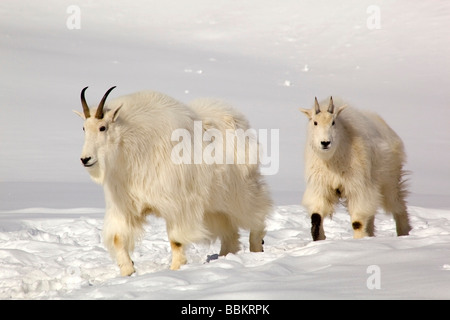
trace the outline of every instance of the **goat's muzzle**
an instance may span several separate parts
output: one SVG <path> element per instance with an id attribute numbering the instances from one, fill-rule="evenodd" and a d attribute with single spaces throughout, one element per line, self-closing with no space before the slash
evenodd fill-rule
<path id="1" fill-rule="evenodd" d="M 330 144 L 331 144 L 331 141 L 321 141 L 321 145 L 323 150 L 327 150 L 328 149 Z"/>
<path id="2" fill-rule="evenodd" d="M 90 159 L 91 161 L 92 157 L 83 157 L 85 158 L 80 158 L 80 159 L 82 163 L 85 167 L 90 167 L 94 165 L 95 163 L 96 165 L 96 161 L 92 163 L 90 163 Z"/>

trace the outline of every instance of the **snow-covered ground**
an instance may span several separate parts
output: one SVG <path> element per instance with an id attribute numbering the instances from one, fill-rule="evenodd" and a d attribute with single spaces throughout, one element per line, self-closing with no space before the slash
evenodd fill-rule
<path id="1" fill-rule="evenodd" d="M 109 1 L 3 0 L 0 4 L 0 97 L 1 101 L 0 138 L 0 299 L 399 299 L 450 299 L 450 86 L 450 6 L 447 1 L 374 1 L 354 0 L 334 1 L 264 0 L 235 1 L 223 0 Z M 219 244 L 194 244 L 187 251 L 189 262 L 178 271 L 169 271 L 170 249 L 163 220 L 149 218 L 146 236 L 132 255 L 137 273 L 124 279 L 100 241 L 104 209 L 102 189 L 91 181 L 78 161 L 83 141 L 82 122 L 71 110 L 81 110 L 79 95 L 82 88 L 88 85 L 87 101 L 97 101 L 112 85 L 117 85 L 111 97 L 146 89 L 161 91 L 185 102 L 204 96 L 224 98 L 245 113 L 255 129 L 279 129 L 279 171 L 266 177 L 277 206 L 269 219 L 264 253 L 249 253 L 248 234 L 242 231 L 242 250 L 236 254 L 218 258 Z M 376 237 L 354 241 L 348 215 L 343 207 L 338 207 L 333 219 L 325 221 L 327 241 L 311 242 L 309 218 L 300 203 L 304 188 L 302 155 L 305 142 L 306 120 L 297 108 L 310 106 L 315 96 L 324 98 L 330 95 L 341 96 L 355 106 L 378 112 L 403 138 L 408 156 L 407 169 L 411 171 L 409 209 L 413 229 L 408 237 L 396 237 L 393 217 L 380 213 L 376 220 Z"/>
<path id="2" fill-rule="evenodd" d="M 137 273 L 128 278 L 120 277 L 118 267 L 113 263 L 101 243 L 102 209 L 24 209 L 0 214 L 2 224 L 0 236 L 1 251 L 0 298 L 5 299 L 223 299 L 227 300 L 242 299 L 256 300 L 277 299 L 450 299 L 450 225 L 448 211 L 410 207 L 413 230 L 408 237 L 396 238 L 394 222 L 390 217 L 381 215 L 377 221 L 377 239 L 352 240 L 348 215 L 341 211 L 325 223 L 328 239 L 321 242 L 312 242 L 305 211 L 297 205 L 278 207 L 269 220 L 264 253 L 250 253 L 248 249 L 248 233 L 242 233 L 242 252 L 218 258 L 219 245 L 195 244 L 187 250 L 189 263 L 177 271 L 170 271 L 170 247 L 162 220 L 150 218 L 146 236 L 133 255 Z"/>

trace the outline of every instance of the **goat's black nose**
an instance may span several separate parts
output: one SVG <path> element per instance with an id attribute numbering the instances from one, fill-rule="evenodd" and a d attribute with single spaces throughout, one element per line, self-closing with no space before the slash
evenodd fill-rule
<path id="1" fill-rule="evenodd" d="M 321 145 L 325 148 L 329 146 L 331 142 L 329 141 L 321 141 Z"/>
<path id="2" fill-rule="evenodd" d="M 86 157 L 84 158 L 80 158 L 81 162 L 85 165 L 88 163 L 91 158 L 92 157 Z"/>

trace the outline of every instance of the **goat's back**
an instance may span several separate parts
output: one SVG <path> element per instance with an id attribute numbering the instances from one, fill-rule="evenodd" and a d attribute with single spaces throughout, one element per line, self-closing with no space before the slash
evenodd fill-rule
<path id="1" fill-rule="evenodd" d="M 383 118 L 374 112 L 366 110 L 362 110 L 351 107 L 348 107 L 339 114 L 339 121 L 342 121 L 349 132 L 360 137 L 370 144 L 381 144 L 396 147 L 403 143 L 397 133 L 389 126 Z"/>

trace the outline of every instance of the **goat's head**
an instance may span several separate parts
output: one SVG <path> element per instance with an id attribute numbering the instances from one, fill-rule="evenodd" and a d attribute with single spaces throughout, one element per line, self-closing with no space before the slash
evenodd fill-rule
<path id="1" fill-rule="evenodd" d="M 337 132 L 340 126 L 337 117 L 347 106 L 340 106 L 336 111 L 332 97 L 330 97 L 328 106 L 320 106 L 316 97 L 315 101 L 313 109 L 306 109 L 300 108 L 300 111 L 306 114 L 310 121 L 308 130 L 309 134 L 308 139 L 313 149 L 316 150 L 319 155 L 324 158 L 328 158 L 333 155 L 338 143 L 338 136 Z"/>
<path id="2" fill-rule="evenodd" d="M 87 169 L 93 180 L 99 183 L 103 183 L 103 179 L 105 164 L 106 150 L 109 144 L 114 140 L 114 136 L 110 133 L 117 118 L 121 105 L 114 110 L 104 110 L 105 102 L 109 94 L 115 87 L 115 86 L 109 89 L 104 95 L 96 110 L 93 110 L 89 108 L 85 98 L 86 86 L 81 92 L 81 101 L 83 112 L 73 111 L 84 119 L 83 129 L 85 133 L 85 140 L 80 159 L 83 166 Z M 94 113 L 94 118 L 90 115 Z"/>

